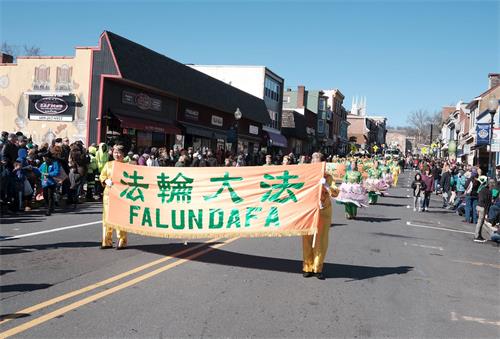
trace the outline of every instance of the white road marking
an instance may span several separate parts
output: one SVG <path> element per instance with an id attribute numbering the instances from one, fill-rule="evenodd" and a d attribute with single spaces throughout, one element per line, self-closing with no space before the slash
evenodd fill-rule
<path id="1" fill-rule="evenodd" d="M 441 251 L 445 250 L 441 247 L 430 246 L 426 245 L 418 244 L 409 244 L 406 242 L 404 242 L 405 247 L 406 246 L 410 245 L 411 246 L 424 248 L 433 249 L 437 249 Z"/>
<path id="2" fill-rule="evenodd" d="M 0 241 L 13 240 L 28 237 L 34 236 L 42 234 L 51 233 L 65 230 L 70 229 L 85 227 L 97 224 L 101 224 L 102 220 L 98 220 L 98 221 L 68 226 L 53 229 L 42 231 L 31 233 L 18 235 L 10 236 L 6 236 L 5 238 L 1 239 L 0 240 Z"/>
<path id="3" fill-rule="evenodd" d="M 411 244 L 411 246 L 414 246 L 424 248 L 433 249 L 437 249 L 441 251 L 445 250 L 441 247 L 430 246 L 426 245 L 416 244 Z"/>
<path id="4" fill-rule="evenodd" d="M 468 316 L 458 315 L 454 312 L 451 312 L 451 319 L 452 321 L 456 321 L 460 320 L 477 322 L 481 324 L 486 324 L 491 325 L 500 326 L 500 321 L 497 321 L 487 320 L 483 318 L 475 317 Z"/>
<path id="5" fill-rule="evenodd" d="M 409 226 L 423 228 L 433 229 L 445 231 L 460 233 L 466 234 L 470 234 L 474 235 L 474 232 L 470 232 L 457 230 L 446 228 L 437 227 L 421 225 L 414 224 L 409 221 L 407 221 L 406 225 Z"/>
<path id="6" fill-rule="evenodd" d="M 466 263 L 471 264 L 477 266 L 486 266 L 495 268 L 500 269 L 500 265 L 488 263 L 478 262 L 467 261 L 457 260 L 452 260 L 453 262 L 462 263 Z"/>

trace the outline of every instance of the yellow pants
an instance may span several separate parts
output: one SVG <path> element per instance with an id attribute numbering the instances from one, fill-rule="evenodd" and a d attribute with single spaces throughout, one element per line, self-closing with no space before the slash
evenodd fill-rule
<path id="1" fill-rule="evenodd" d="M 102 242 L 102 246 L 112 246 L 113 244 L 112 236 L 113 232 L 113 228 L 109 227 L 107 227 L 103 222 L 103 231 Z M 127 232 L 126 232 L 118 230 L 116 232 L 118 240 L 118 244 L 117 247 L 125 247 L 127 244 Z"/>
<path id="2" fill-rule="evenodd" d="M 393 187 L 396 187 L 397 186 L 399 174 L 393 174 Z"/>
<path id="3" fill-rule="evenodd" d="M 320 223 L 316 237 L 315 247 L 313 247 L 313 235 L 309 235 L 303 236 L 303 272 L 311 272 L 318 273 L 322 272 L 324 260 L 327 252 L 329 239 L 329 231 L 331 223 L 332 213 L 332 207 L 330 206 L 320 211 Z"/>
<path id="4" fill-rule="evenodd" d="M 106 213 L 109 202 L 108 191 L 106 187 L 103 196 L 103 219 L 102 242 L 102 246 L 112 246 L 113 244 L 112 233 L 113 235 L 113 228 L 106 226 L 105 220 L 106 216 Z M 117 247 L 125 247 L 127 244 L 127 232 L 118 230 L 116 232 L 118 240 Z"/>

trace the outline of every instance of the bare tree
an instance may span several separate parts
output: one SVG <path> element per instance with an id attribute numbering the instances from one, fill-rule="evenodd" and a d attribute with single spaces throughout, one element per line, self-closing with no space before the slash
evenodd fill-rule
<path id="1" fill-rule="evenodd" d="M 41 51 L 40 47 L 34 45 L 30 46 L 29 46 L 25 44 L 23 47 L 24 53 L 27 56 L 40 56 L 41 52 Z"/>
<path id="2" fill-rule="evenodd" d="M 421 109 L 416 111 L 411 112 L 407 119 L 408 124 L 415 129 L 416 134 L 415 135 L 417 143 L 421 143 L 425 136 L 429 131 L 426 130 L 430 127 L 429 121 L 430 123 L 430 116 L 428 112 Z"/>
<path id="3" fill-rule="evenodd" d="M 14 57 L 18 55 L 18 47 L 14 45 L 12 45 L 4 41 L 1 45 L 0 47 L 0 51 L 3 53 L 10 55 Z"/>
<path id="4" fill-rule="evenodd" d="M 19 55 L 30 56 L 37 56 L 41 55 L 41 48 L 37 46 L 24 44 L 22 48 L 16 45 L 10 44 L 5 41 L 1 43 L 0 50 L 3 53 L 8 54 L 14 57 L 14 61 Z"/>

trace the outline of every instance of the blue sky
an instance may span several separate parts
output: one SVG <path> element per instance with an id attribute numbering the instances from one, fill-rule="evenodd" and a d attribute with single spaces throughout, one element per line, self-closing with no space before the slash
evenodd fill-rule
<path id="1" fill-rule="evenodd" d="M 405 125 L 407 113 L 421 108 L 433 112 L 448 104 L 454 104 L 459 100 L 467 101 L 483 92 L 487 87 L 487 73 L 500 71 L 500 1 L 494 1 L 267 1 L 195 1 L 187 2 L 89 1 L 57 2 L 37 1 L 0 1 L 0 40 L 16 45 L 38 45 L 46 55 L 73 55 L 75 46 L 95 46 L 102 30 L 110 30 L 184 63 L 215 64 L 244 64 L 265 65 L 286 79 L 286 87 L 295 87 L 301 83 L 310 89 L 338 88 L 346 95 L 345 106 L 349 110 L 354 95 L 367 96 L 368 114 L 388 116 L 390 126 Z"/>

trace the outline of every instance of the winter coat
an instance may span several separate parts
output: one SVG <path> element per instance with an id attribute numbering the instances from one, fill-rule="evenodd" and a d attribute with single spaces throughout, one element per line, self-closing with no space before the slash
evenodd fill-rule
<path id="1" fill-rule="evenodd" d="M 472 191 L 465 195 L 475 198 L 479 197 L 478 196 L 478 189 L 480 185 L 479 181 L 476 180 L 475 177 L 472 177 L 466 180 L 465 189 L 466 191 L 472 181 Z"/>
<path id="2" fill-rule="evenodd" d="M 465 186 L 467 180 L 465 176 L 463 175 L 459 175 L 457 176 L 456 187 L 456 191 L 459 192 L 464 192 L 466 187 Z"/>
<path id="3" fill-rule="evenodd" d="M 107 145 L 105 143 L 101 143 L 100 145 L 99 143 L 99 148 L 96 153 L 96 157 L 97 165 L 99 173 L 100 173 L 106 164 L 109 160 L 108 149 Z"/>
<path id="4" fill-rule="evenodd" d="M 451 174 L 448 170 L 448 172 L 444 172 L 441 177 L 440 185 L 443 192 L 450 192 L 451 188 Z"/>
<path id="5" fill-rule="evenodd" d="M 426 185 L 424 181 L 422 180 L 414 180 L 411 186 L 413 189 L 413 196 L 416 197 L 421 197 L 426 188 Z"/>
<path id="6" fill-rule="evenodd" d="M 425 187 L 425 192 L 432 192 L 434 187 L 434 179 L 432 175 L 426 176 L 428 175 L 423 174 L 422 176 L 422 180 L 425 184 L 426 188 Z"/>
<path id="7" fill-rule="evenodd" d="M 39 168 L 40 171 L 42 175 L 42 187 L 44 188 L 52 186 L 54 186 L 57 184 L 54 178 L 55 177 L 57 177 L 60 173 L 60 169 L 61 171 L 60 165 L 58 161 L 54 160 L 50 165 L 46 162 L 42 163 L 42 164 Z M 48 175 L 46 178 L 44 175 L 46 172 Z"/>
<path id="8" fill-rule="evenodd" d="M 485 212 L 487 213 L 491 205 L 492 201 L 492 195 L 491 190 L 487 187 L 485 187 L 479 191 L 478 196 L 478 201 L 477 206 L 485 208 Z"/>

